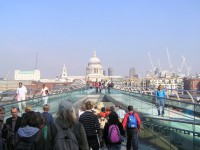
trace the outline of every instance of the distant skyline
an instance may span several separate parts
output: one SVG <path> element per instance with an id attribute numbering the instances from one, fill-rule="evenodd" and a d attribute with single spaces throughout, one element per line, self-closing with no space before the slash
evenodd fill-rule
<path id="1" fill-rule="evenodd" d="M 148 54 L 149 53 L 155 66 L 159 67 L 158 60 L 162 71 L 170 69 L 166 48 L 168 48 L 172 70 L 177 71 L 181 66 L 183 55 L 189 68 L 191 66 L 191 74 L 200 73 L 200 66 L 198 62 L 200 54 L 200 0 L 128 0 L 124 1 L 114 0 L 80 0 L 74 1 L 56 0 L 22 0 L 18 1 L 14 0 L 2 0 L 0 3 L 0 49 L 1 53 L 0 64 L 0 77 L 14 78 L 14 70 L 31 70 L 35 69 L 37 56 L 37 67 L 41 72 L 41 78 L 54 78 L 62 73 L 63 64 L 66 64 L 67 72 L 68 76 L 85 75 L 88 62 L 92 55 L 95 49 L 97 56 L 101 61 L 103 67 L 107 75 L 109 66 L 114 70 L 114 75 L 128 76 L 131 68 L 134 67 L 136 72 L 139 76 L 145 76 L 147 72 L 152 69 Z M 187 72 L 184 65 L 182 72 Z"/>

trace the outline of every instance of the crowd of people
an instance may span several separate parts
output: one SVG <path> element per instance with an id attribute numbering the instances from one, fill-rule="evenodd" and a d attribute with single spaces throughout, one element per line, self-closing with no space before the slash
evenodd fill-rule
<path id="1" fill-rule="evenodd" d="M 25 110 L 26 105 L 26 101 L 25 101 L 27 98 L 27 91 L 28 93 L 26 86 L 23 85 L 22 82 L 19 82 L 19 85 L 16 91 L 16 99 L 18 102 L 19 111 L 22 112 L 23 112 L 24 108 Z M 42 99 L 44 103 L 43 104 L 43 105 L 48 104 L 49 93 L 49 89 L 48 88 L 44 83 L 43 86 L 40 92 L 40 96 L 42 96 Z"/>
<path id="2" fill-rule="evenodd" d="M 113 149 L 120 150 L 123 140 L 123 136 L 125 136 L 125 131 L 127 131 L 127 149 L 130 149 L 131 142 L 132 142 L 134 149 L 138 149 L 138 131 L 140 128 L 141 121 L 137 113 L 133 112 L 133 107 L 131 106 L 128 107 L 129 113 L 122 113 L 122 108 L 120 105 L 120 109 L 116 111 L 114 106 L 108 107 L 102 107 L 100 111 L 94 105 L 91 101 L 84 102 L 82 106 L 83 110 L 80 114 L 76 114 L 76 111 L 72 104 L 69 100 L 65 100 L 67 101 L 62 101 L 59 105 L 57 113 L 57 117 L 53 118 L 51 114 L 48 112 L 50 108 L 49 104 L 45 104 L 43 107 L 43 113 L 33 111 L 31 106 L 27 105 L 25 109 L 26 111 L 19 117 L 19 108 L 15 107 L 11 107 L 11 117 L 6 119 L 5 123 L 3 123 L 5 112 L 5 108 L 2 106 L 0 106 L 0 125 L 1 129 L 0 136 L 0 149 L 5 150 L 23 150 L 27 147 L 31 147 L 31 150 L 37 150 L 70 149 L 70 145 L 74 149 L 87 150 L 91 149 L 96 150 L 105 146 L 109 149 Z M 137 124 L 133 127 L 128 127 L 128 116 L 132 114 L 135 116 Z M 70 141 L 68 144 L 62 144 L 66 141 L 61 141 L 60 139 L 64 139 L 65 135 L 69 137 Z"/>
<path id="3" fill-rule="evenodd" d="M 24 150 L 24 147 L 31 147 L 31 150 L 47 150 L 72 149 L 88 150 L 90 149 L 95 150 L 99 150 L 99 148 L 107 147 L 108 150 L 120 150 L 122 142 L 126 142 L 126 146 L 127 150 L 133 149 L 138 150 L 138 131 L 140 130 L 141 122 L 139 115 L 134 111 L 132 105 L 127 106 L 129 112 L 125 112 L 122 106 L 118 106 L 116 112 L 114 106 L 108 107 L 103 106 L 100 108 L 89 100 L 81 104 L 81 108 L 76 115 L 77 110 L 75 110 L 71 102 L 67 100 L 60 103 L 57 113 L 57 117 L 53 118 L 52 114 L 49 113 L 50 106 L 48 103 L 47 99 L 44 99 L 43 111 L 42 113 L 33 111 L 30 105 L 24 106 L 24 112 L 21 117 L 18 115 L 23 106 L 16 107 L 12 107 L 10 111 L 11 113 L 11 117 L 6 119 L 4 124 L 5 108 L 0 105 L 0 150 Z M 165 91 L 163 90 L 161 85 L 159 85 L 156 95 L 158 102 L 158 115 L 164 115 L 164 107 Z M 17 100 L 20 101 L 26 99 L 27 90 L 20 81 L 17 91 Z M 44 84 L 40 95 L 44 97 L 48 96 L 48 89 Z M 67 145 L 65 144 L 66 135 L 69 140 Z M 160 106 L 162 106 L 162 110 L 160 113 Z"/>
<path id="4" fill-rule="evenodd" d="M 11 113 L 11 117 L 7 118 L 4 124 L 4 122 L 3 122 L 5 114 L 5 108 L 2 106 L 0 106 L 0 128 L 1 126 L 0 135 L 0 150 L 20 150 L 27 149 L 24 147 L 29 147 L 33 146 L 34 148 L 32 149 L 36 149 L 40 150 L 44 149 L 47 150 L 51 149 L 51 142 L 46 138 L 51 136 L 49 135 L 50 131 L 48 131 L 49 127 L 53 124 L 53 119 L 52 114 L 48 113 L 48 110 L 50 106 L 47 104 L 43 106 L 44 113 L 43 111 L 43 113 L 32 111 L 31 105 L 27 105 L 25 108 L 25 112 L 21 115 L 23 116 L 19 116 L 19 108 L 17 107 L 12 107 L 10 111 Z M 26 144 L 29 143 L 29 145 Z M 30 144 L 33 143 L 33 145 Z"/>
<path id="5" fill-rule="evenodd" d="M 96 93 L 101 93 L 103 89 L 104 90 L 105 90 L 106 93 L 106 89 L 107 91 L 110 95 L 110 89 L 114 87 L 114 83 L 110 81 L 106 81 L 102 82 L 104 81 L 100 82 L 102 81 L 96 82 L 98 81 L 94 82 L 89 81 L 87 84 L 90 88 L 91 90 L 94 86 L 95 90 Z"/>
<path id="6" fill-rule="evenodd" d="M 93 150 L 97 150 L 106 146 L 108 150 L 120 150 L 122 142 L 126 142 L 126 146 L 128 150 L 132 149 L 137 150 L 138 148 L 138 131 L 140 130 L 141 122 L 139 115 L 135 112 L 133 110 L 133 106 L 128 106 L 128 111 L 127 113 L 124 111 L 122 106 L 118 106 L 118 110 L 115 111 L 115 106 L 105 107 L 102 106 L 99 112 L 99 108 L 96 106 L 91 107 L 93 105 L 90 101 L 86 101 L 88 102 L 82 104 L 81 110 L 79 116 L 79 120 L 83 125 L 85 129 L 89 147 L 93 149 Z M 125 138 L 126 136 L 127 138 L 127 143 L 125 139 Z M 115 134 L 115 131 L 117 131 L 117 134 Z M 112 139 L 117 139 L 113 141 L 112 140 Z M 128 117 L 131 116 L 130 118 Z"/>

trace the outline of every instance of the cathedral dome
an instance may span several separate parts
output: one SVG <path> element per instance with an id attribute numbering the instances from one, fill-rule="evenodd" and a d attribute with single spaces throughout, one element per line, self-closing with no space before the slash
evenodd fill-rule
<path id="1" fill-rule="evenodd" d="M 89 60 L 88 65 L 88 67 L 86 69 L 86 75 L 88 80 L 93 81 L 101 81 L 101 79 L 102 79 L 104 75 L 103 74 L 103 67 L 102 67 L 100 59 L 96 56 L 96 52 L 94 50 L 93 55 Z"/>
<path id="2" fill-rule="evenodd" d="M 93 55 L 89 60 L 88 65 L 97 65 L 97 64 L 101 65 L 101 62 L 97 56 L 96 58 L 96 52 L 94 50 Z"/>

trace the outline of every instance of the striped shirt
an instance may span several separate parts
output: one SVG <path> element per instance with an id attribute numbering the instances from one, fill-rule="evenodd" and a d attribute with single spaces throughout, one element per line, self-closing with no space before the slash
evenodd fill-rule
<path id="1" fill-rule="evenodd" d="M 100 126 L 97 116 L 92 112 L 90 111 L 85 111 L 82 115 L 81 113 L 79 120 L 83 125 L 85 129 L 86 135 L 89 136 L 93 136 L 97 134 L 98 132 L 99 134 Z"/>

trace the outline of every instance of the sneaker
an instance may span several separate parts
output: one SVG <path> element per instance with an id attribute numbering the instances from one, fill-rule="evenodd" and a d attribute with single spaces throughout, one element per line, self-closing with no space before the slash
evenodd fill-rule
<path id="1" fill-rule="evenodd" d="M 162 114 L 162 117 L 164 117 L 164 114 Z"/>
<path id="2" fill-rule="evenodd" d="M 160 116 L 160 114 L 157 115 Z"/>

